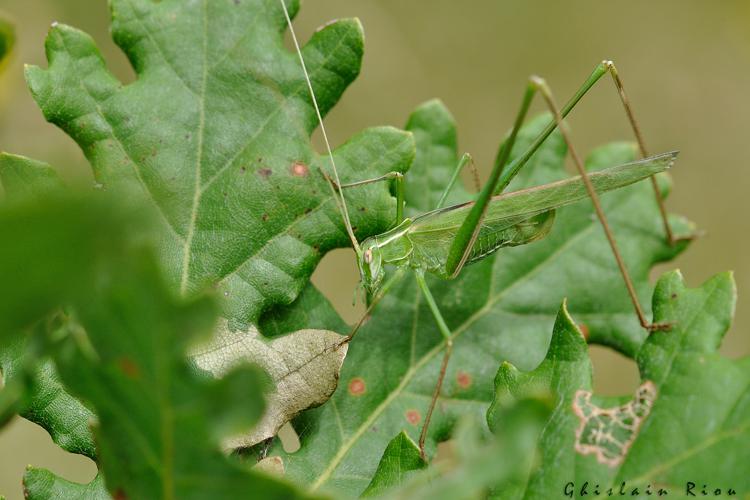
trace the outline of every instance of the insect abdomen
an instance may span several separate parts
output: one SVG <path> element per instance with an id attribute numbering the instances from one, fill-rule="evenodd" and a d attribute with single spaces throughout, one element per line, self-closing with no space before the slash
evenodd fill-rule
<path id="1" fill-rule="evenodd" d="M 527 244 L 545 237 L 550 231 L 554 221 L 555 211 L 553 210 L 535 216 L 508 227 L 496 230 L 489 226 L 483 226 L 467 260 L 467 264 L 481 260 L 501 248 Z"/>
<path id="2" fill-rule="evenodd" d="M 466 262 L 468 264 L 481 260 L 501 248 L 522 245 L 541 239 L 548 234 L 553 224 L 555 212 L 551 210 L 531 217 L 509 225 L 506 221 L 495 223 L 485 222 L 474 244 Z M 446 279 L 450 278 L 445 269 L 448 251 L 453 241 L 445 233 L 442 239 L 430 238 L 424 238 L 413 245 L 413 252 L 409 257 L 409 265 Z M 455 233 L 449 233 L 452 238 Z"/>

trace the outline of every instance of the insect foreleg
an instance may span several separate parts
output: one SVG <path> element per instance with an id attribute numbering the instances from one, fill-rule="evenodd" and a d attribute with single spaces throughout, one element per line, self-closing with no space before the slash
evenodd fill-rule
<path id="1" fill-rule="evenodd" d="M 453 344 L 451 332 L 444 319 L 426 283 L 423 272 L 416 270 L 415 273 L 418 284 L 433 315 L 437 324 L 438 328 L 444 339 L 444 354 L 439 375 L 423 425 L 418 442 L 421 456 L 426 461 L 424 445 L 432 415 L 440 393 L 445 376 L 452 351 Z"/>
<path id="2" fill-rule="evenodd" d="M 572 158 L 581 177 L 594 206 L 596 214 L 603 228 L 626 286 L 640 323 L 646 329 L 650 331 L 670 329 L 671 324 L 651 323 L 646 319 L 645 314 L 636 293 L 635 289 L 608 222 L 600 201 L 582 161 L 572 143 L 569 132 L 564 125 L 562 114 L 556 105 L 550 89 L 544 80 L 538 77 L 532 77 L 532 82 L 541 93 L 551 111 L 567 145 Z"/>
<path id="3" fill-rule="evenodd" d="M 403 221 L 404 215 L 405 198 L 404 193 L 404 176 L 401 172 L 393 171 L 378 177 L 339 185 L 332 179 L 326 175 L 327 179 L 334 187 L 338 192 L 342 189 L 362 186 L 377 182 L 394 180 L 395 184 L 397 200 L 397 224 L 399 224 Z"/>

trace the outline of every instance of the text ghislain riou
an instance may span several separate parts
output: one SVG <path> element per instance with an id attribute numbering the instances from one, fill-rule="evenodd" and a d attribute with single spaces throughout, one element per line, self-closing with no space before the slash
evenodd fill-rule
<path id="1" fill-rule="evenodd" d="M 644 487 L 631 487 L 624 481 L 620 483 L 619 487 L 615 486 L 604 489 L 598 484 L 592 484 L 587 481 L 577 488 L 575 482 L 569 482 L 565 484 L 563 492 L 565 496 L 571 498 L 576 497 L 595 496 L 637 496 L 641 495 L 654 496 L 667 496 L 671 493 L 682 494 L 686 497 L 726 497 L 737 496 L 737 491 L 730 487 L 721 488 L 705 484 L 700 485 L 690 481 L 687 481 L 682 491 L 674 491 L 675 487 L 657 487 L 649 484 Z"/>

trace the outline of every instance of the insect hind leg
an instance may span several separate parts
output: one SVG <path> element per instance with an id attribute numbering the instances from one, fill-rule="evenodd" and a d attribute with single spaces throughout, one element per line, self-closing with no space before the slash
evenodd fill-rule
<path id="1" fill-rule="evenodd" d="M 637 143 L 641 156 L 645 158 L 649 155 L 640 127 L 636 119 L 622 80 L 613 61 L 606 60 L 601 63 L 611 76 L 617 91 Z M 675 245 L 678 241 L 691 240 L 696 236 L 694 235 L 682 236 L 676 237 L 668 219 L 668 215 L 663 198 L 660 191 L 656 177 L 652 176 L 650 179 L 653 187 L 655 196 L 662 220 L 666 236 L 670 245 Z"/>
<path id="2" fill-rule="evenodd" d="M 639 147 L 641 153 L 644 157 L 648 156 L 642 134 L 618 71 L 612 61 L 606 60 L 598 64 L 593 71 L 576 92 L 561 109 L 560 114 L 564 119 L 580 101 L 607 73 L 611 75 Z M 495 194 L 502 193 L 536 151 L 557 126 L 556 120 L 552 120 L 544 130 L 537 136 L 529 147 L 510 162 L 503 170 L 502 175 L 496 187 Z M 651 180 L 653 186 L 657 203 L 659 207 L 661 218 L 663 222 L 668 243 L 672 245 L 679 241 L 693 239 L 696 235 L 682 236 L 675 236 L 668 218 L 665 206 L 656 180 L 653 176 Z"/>
<path id="3" fill-rule="evenodd" d="M 637 315 L 641 326 L 649 331 L 664 330 L 671 328 L 671 324 L 665 323 L 652 323 L 647 320 L 634 286 L 604 212 L 598 195 L 593 186 L 579 154 L 573 144 L 569 132 L 565 126 L 562 115 L 545 80 L 539 77 L 532 77 L 531 82 L 542 95 L 554 118 L 566 143 L 577 170 L 581 177 L 594 206 L 597 217 L 603 228 Z"/>

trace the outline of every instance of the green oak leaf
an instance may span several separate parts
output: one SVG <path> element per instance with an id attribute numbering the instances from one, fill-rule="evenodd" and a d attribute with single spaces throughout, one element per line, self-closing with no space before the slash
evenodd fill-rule
<path id="1" fill-rule="evenodd" d="M 111 0 L 113 38 L 129 58 L 137 74 L 136 81 L 125 86 L 110 74 L 93 40 L 85 33 L 64 25 L 53 25 L 45 43 L 50 68 L 29 67 L 27 81 L 47 120 L 59 126 L 81 146 L 102 188 L 132 200 L 144 199 L 158 210 L 164 231 L 160 246 L 170 281 L 184 292 L 199 290 L 208 283 L 222 291 L 225 315 L 237 328 L 258 322 L 262 312 L 277 304 L 289 304 L 299 295 L 322 256 L 330 249 L 349 244 L 331 189 L 322 173 L 330 161 L 314 151 L 310 137 L 318 122 L 297 56 L 284 47 L 285 16 L 278 0 L 206 0 L 187 2 L 180 0 Z M 358 20 L 346 19 L 333 22 L 316 32 L 302 50 L 323 115 L 328 112 L 359 72 L 363 50 L 363 32 Z M 363 130 L 333 152 L 343 182 L 378 176 L 390 171 L 405 171 L 415 156 L 412 135 L 388 126 Z M 383 182 L 347 192 L 352 221 L 359 238 L 385 230 L 395 219 L 395 202 Z M 298 12 L 298 0 L 288 1 L 292 16 Z"/>
<path id="2" fill-rule="evenodd" d="M 591 394 L 592 372 L 586 344 L 571 317 L 562 311 L 545 361 L 533 371 L 523 373 L 508 363 L 501 367 L 496 380 L 497 394 L 488 418 L 491 426 L 503 426 L 503 419 L 494 417 L 494 409 L 515 398 L 522 398 L 541 389 L 554 391 L 557 401 L 556 407 L 540 438 L 541 463 L 513 498 L 535 498 L 556 496 L 567 490 L 578 497 L 584 487 L 592 498 L 608 497 L 608 489 L 634 496 L 664 489 L 672 496 L 690 496 L 686 490 L 691 482 L 695 484 L 694 495 L 708 484 L 712 495 L 717 487 L 727 494 L 730 487 L 741 495 L 750 491 L 750 481 L 743 468 L 750 458 L 750 358 L 730 360 L 716 352 L 731 322 L 737 296 L 731 273 L 717 275 L 696 289 L 687 289 L 679 272 L 673 271 L 663 275 L 657 284 L 653 299 L 655 320 L 673 324 L 671 331 L 651 333 L 636 357 L 642 382 L 635 395 L 621 398 L 604 398 Z"/>
<path id="3" fill-rule="evenodd" d="M 15 31 L 13 25 L 8 21 L 0 17 L 0 70 L 2 70 L 15 44 Z"/>
<path id="4" fill-rule="evenodd" d="M 565 296 L 571 297 L 570 309 L 588 330 L 590 341 L 611 346 L 633 357 L 647 334 L 640 328 L 602 230 L 594 217 L 589 200 L 560 210 L 550 236 L 533 244 L 503 250 L 481 262 L 466 267 L 454 281 L 428 280 L 454 337 L 454 351 L 427 440 L 427 455 L 433 455 L 437 442 L 447 439 L 460 416 L 469 414 L 481 421 L 494 393 L 492 383 L 498 363 L 507 359 L 525 370 L 535 367 L 544 358 L 559 305 Z M 369 321 L 351 343 L 341 375 L 341 384 L 329 403 L 303 415 L 293 423 L 300 432 L 301 449 L 290 455 L 277 446 L 272 452 L 284 457 L 287 475 L 316 490 L 333 491 L 356 495 L 365 490 L 389 441 L 403 430 L 415 441 L 433 391 L 442 355 L 442 338 L 413 278 L 404 278 L 377 307 Z M 673 258 L 685 248 L 685 242 L 673 248 L 666 241 L 650 183 L 644 182 L 603 196 L 603 203 L 642 300 L 651 295 L 648 273 L 655 264 Z M 458 164 L 453 120 L 440 103 L 434 101 L 418 109 L 409 121 L 419 144 L 416 164 L 406 181 L 419 183 L 429 169 L 442 170 L 441 179 Z M 552 135 L 521 173 L 511 189 L 554 181 L 567 175 L 564 170 L 565 145 L 558 133 Z M 596 150 L 589 156 L 588 168 L 598 168 L 632 160 L 636 149 L 630 144 L 617 143 Z M 525 147 L 549 120 L 545 115 L 523 127 L 515 152 Z M 437 186 L 421 185 L 431 196 L 422 194 L 414 203 L 422 207 L 436 202 L 441 193 Z M 681 218 L 671 217 L 680 235 L 690 231 L 690 225 Z M 667 179 L 661 178 L 663 193 L 667 193 Z M 418 180 L 410 177 L 416 170 L 423 174 Z M 434 163 L 419 159 L 434 158 Z"/>
<path id="5" fill-rule="evenodd" d="M 0 234 L 10 235 L 0 248 L 0 275 L 16 278 L 19 274 L 27 280 L 12 279 L 0 281 L 0 344 L 16 337 L 15 332 L 43 341 L 67 390 L 95 410 L 98 419 L 94 426 L 100 471 L 104 476 L 107 490 L 114 498 L 233 498 L 252 492 L 264 498 L 296 498 L 302 495 L 292 486 L 230 460 L 219 450 L 219 440 L 253 426 L 262 416 L 268 378 L 259 368 L 248 365 L 236 366 L 219 381 L 196 372 L 186 356 L 190 347 L 200 340 L 210 338 L 219 308 L 212 297 L 178 298 L 162 278 L 152 251 L 144 242 L 143 220 L 131 221 L 132 211 L 114 208 L 99 197 L 60 196 L 5 205 L 0 208 Z M 51 492 L 61 491 L 80 497 L 92 492 L 103 495 L 97 484 L 73 485 L 38 471 L 27 474 L 25 489 L 28 498 L 48 498 Z M 65 314 L 58 314 L 61 328 L 28 328 L 64 304 Z M 59 249 L 50 257 L 49 248 Z"/>
<path id="6" fill-rule="evenodd" d="M 103 477 L 99 475 L 88 484 L 81 484 L 68 481 L 57 476 L 48 470 L 28 467 L 23 480 L 25 497 L 29 499 L 50 499 L 57 498 L 69 500 L 108 500 L 112 498 L 107 492 Z"/>
<path id="7" fill-rule="evenodd" d="M 77 399 L 68 394 L 60 382 L 54 364 L 47 359 L 39 358 L 36 352 L 31 350 L 27 339 L 21 338 L 0 351 L 0 369 L 6 388 L 17 386 L 17 397 L 26 399 L 23 403 L 13 404 L 12 411 L 44 428 L 50 435 L 53 441 L 66 451 L 95 458 L 96 454 L 94 442 L 89 426 L 94 414 Z M 30 199 L 41 200 L 59 191 L 63 185 L 55 170 L 46 164 L 3 152 L 0 156 L 0 182 L 8 202 L 19 202 Z"/>

